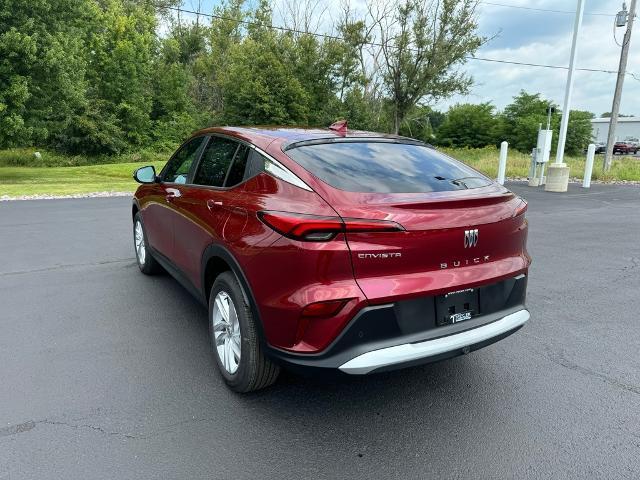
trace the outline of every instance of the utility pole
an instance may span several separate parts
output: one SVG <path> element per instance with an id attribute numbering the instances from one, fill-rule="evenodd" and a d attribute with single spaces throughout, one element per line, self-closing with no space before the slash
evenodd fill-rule
<path id="1" fill-rule="evenodd" d="M 606 147 L 606 153 L 603 167 L 605 171 L 609 171 L 611 167 L 612 161 L 616 127 L 617 127 L 620 103 L 627 63 L 632 31 L 634 22 L 636 7 L 636 0 L 631 0 L 629 8 L 627 29 L 625 33 L 622 46 L 618 72 L 612 108 Z M 616 19 L 618 27 L 625 24 L 620 21 L 621 16 L 625 13 L 626 7 L 623 3 L 623 11 L 619 13 Z"/>
<path id="2" fill-rule="evenodd" d="M 573 88 L 573 80 L 575 69 L 575 65 L 577 54 L 577 41 L 579 32 L 581 27 L 584 9 L 584 0 L 578 0 L 578 5 L 576 13 L 570 57 L 570 61 L 567 79 L 563 109 L 555 163 L 559 164 L 563 163 L 564 152 L 570 111 L 570 107 Z"/>

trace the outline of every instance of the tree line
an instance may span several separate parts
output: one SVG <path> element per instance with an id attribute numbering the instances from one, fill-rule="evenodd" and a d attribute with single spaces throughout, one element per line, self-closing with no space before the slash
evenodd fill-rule
<path id="1" fill-rule="evenodd" d="M 507 141 L 511 147 L 523 152 L 530 152 L 536 145 L 538 128 L 546 128 L 548 108 L 551 108 L 550 127 L 553 131 L 552 153 L 556 151 L 561 120 L 561 112 L 555 103 L 542 99 L 540 94 L 530 94 L 522 89 L 500 113 L 491 103 L 471 104 L 460 104 L 452 106 L 446 114 L 437 118 L 438 124 L 435 137 L 437 143 L 447 146 L 478 148 L 490 145 L 498 145 L 503 141 Z M 591 141 L 592 137 L 591 119 L 595 116 L 589 111 L 571 110 L 570 115 L 564 152 L 575 155 L 581 153 Z"/>
<path id="2" fill-rule="evenodd" d="M 491 104 L 453 106 L 445 115 L 428 107 L 455 94 L 468 93 L 473 80 L 459 68 L 488 40 L 478 33 L 476 14 L 477 0 L 366 0 L 366 9 L 353 9 L 348 0 L 343 1 L 340 11 L 327 15 L 325 2 L 318 0 L 291 0 L 279 2 L 280 10 L 275 13 L 269 1 L 224 0 L 209 16 L 187 17 L 179 10 L 180 0 L 0 0 L 0 148 L 38 145 L 73 154 L 116 154 L 145 147 L 171 148 L 195 129 L 216 124 L 326 126 L 338 119 L 347 118 L 351 128 L 400 133 L 443 145 L 478 147 L 506 141 L 527 152 L 535 142 L 535 133 L 548 105 L 541 97 L 523 92 L 499 114 Z M 571 112 L 567 149 L 570 153 L 584 148 L 591 135 L 588 112 Z M 332 25 L 319 24 L 321 18 L 332 18 Z M 558 112 L 551 119 L 555 129 L 559 123 Z"/>

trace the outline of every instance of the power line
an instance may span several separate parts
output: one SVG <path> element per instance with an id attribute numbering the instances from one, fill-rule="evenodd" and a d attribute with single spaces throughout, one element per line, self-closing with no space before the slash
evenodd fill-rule
<path id="1" fill-rule="evenodd" d="M 532 11 L 539 12 L 546 12 L 564 14 L 575 14 L 575 11 L 564 10 L 548 9 L 531 7 L 516 5 L 499 3 L 481 0 L 477 3 L 488 5 L 509 8 L 519 9 Z M 584 15 L 600 16 L 604 16 L 615 17 L 615 15 L 611 14 L 596 12 L 585 12 Z"/>
<path id="2" fill-rule="evenodd" d="M 481 57 L 467 57 L 467 59 L 498 63 L 509 64 L 524 66 L 537 67 L 553 69 L 562 69 L 566 70 L 569 68 L 567 66 L 555 65 L 532 63 L 506 60 L 496 59 Z M 593 68 L 576 68 L 576 70 L 591 72 L 607 73 L 611 74 L 618 72 L 614 70 L 597 69 Z"/>
<path id="3" fill-rule="evenodd" d="M 265 25 L 258 22 L 233 18 L 215 14 L 210 14 L 198 12 L 177 7 L 165 7 L 166 9 L 195 15 L 199 15 L 220 20 L 236 22 L 248 26 L 261 26 L 285 32 L 307 35 L 333 40 L 344 41 L 345 39 L 339 36 L 306 31 L 285 27 L 270 25 Z M 496 63 L 516 65 L 521 66 L 568 70 L 567 66 L 532 63 L 473 56 L 468 56 L 464 59 Z M 613 74 L 617 74 L 617 70 L 611 70 L 592 68 L 576 68 L 576 70 L 590 72 Z M 383 44 L 372 42 L 365 42 L 365 44 L 382 48 Z M 633 79 L 640 81 L 637 76 L 632 73 L 627 72 Z"/>
<path id="4" fill-rule="evenodd" d="M 249 26 L 259 26 L 281 31 L 305 35 L 310 35 L 327 39 L 344 41 L 343 37 L 333 35 L 311 32 L 291 28 L 272 25 L 266 25 L 259 22 L 244 20 L 213 14 L 202 13 L 177 7 L 163 7 L 164 9 L 191 14 L 199 16 L 203 16 L 220 20 L 235 22 Z M 366 43 L 375 46 L 382 46 L 381 44 L 371 43 Z"/>

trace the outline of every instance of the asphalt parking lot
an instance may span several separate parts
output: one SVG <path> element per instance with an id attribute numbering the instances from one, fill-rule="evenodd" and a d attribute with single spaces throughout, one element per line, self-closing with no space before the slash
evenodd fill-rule
<path id="1" fill-rule="evenodd" d="M 528 303 L 533 318 L 520 332 L 486 349 L 442 363 L 362 378 L 309 379 L 285 374 L 273 388 L 242 397 L 227 390 L 217 372 L 208 345 L 206 311 L 169 276 L 143 277 L 134 262 L 128 198 L 4 202 L 0 206 L 0 479 L 94 479 L 421 478 L 640 478 L 640 186 L 593 186 L 588 192 L 572 184 L 569 194 L 552 194 L 519 185 L 510 186 L 529 201 L 529 248 L 534 260 L 530 273 Z"/>

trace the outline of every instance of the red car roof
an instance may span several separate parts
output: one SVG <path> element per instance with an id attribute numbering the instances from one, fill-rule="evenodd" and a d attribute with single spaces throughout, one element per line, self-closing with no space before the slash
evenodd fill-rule
<path id="1" fill-rule="evenodd" d="M 226 127 L 214 127 L 200 130 L 194 133 L 194 136 L 209 133 L 220 133 L 238 137 L 264 148 L 269 144 L 275 140 L 279 140 L 283 143 L 289 143 L 312 140 L 338 138 L 371 138 L 408 139 L 402 136 L 357 130 L 348 130 L 345 134 L 328 129 L 314 128 L 303 128 L 270 126 L 240 127 L 224 126 Z"/>

